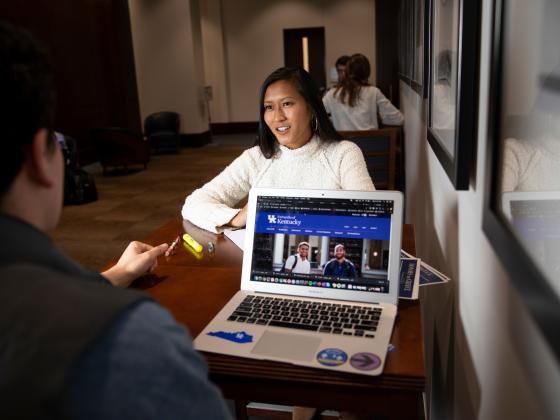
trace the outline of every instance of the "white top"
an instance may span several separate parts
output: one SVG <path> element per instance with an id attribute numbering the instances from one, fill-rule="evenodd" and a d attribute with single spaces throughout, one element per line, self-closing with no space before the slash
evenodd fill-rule
<path id="1" fill-rule="evenodd" d="M 357 131 L 378 129 L 377 113 L 379 112 L 382 122 L 388 125 L 402 125 L 404 121 L 403 115 L 383 94 L 377 87 L 371 86 L 363 86 L 360 91 L 358 99 L 353 107 L 342 103 L 338 98 L 334 96 L 335 88 L 330 89 L 323 98 L 323 102 L 328 113 L 331 114 L 331 119 L 336 130 L 341 131 Z"/>
<path id="2" fill-rule="evenodd" d="M 291 149 L 281 146 L 274 157 L 267 159 L 263 156 L 258 145 L 246 150 L 219 174 L 212 180 L 188 196 L 182 209 L 182 217 L 202 228 L 218 234 L 223 230 L 222 226 L 228 223 L 239 211 L 235 206 L 248 195 L 249 190 L 254 187 L 300 188 L 321 189 L 360 190 L 370 191 L 375 189 L 368 172 L 362 152 L 356 144 L 349 141 L 322 142 L 314 136 L 308 143 L 297 149 Z"/>
<path id="3" fill-rule="evenodd" d="M 294 259 L 297 257 L 294 255 L 292 255 L 287 258 L 284 268 L 286 271 L 294 273 L 300 273 L 309 274 L 311 269 L 310 263 L 308 259 L 304 260 L 299 256 L 297 258 L 297 262 L 294 267 Z"/>
<path id="4" fill-rule="evenodd" d="M 514 191 L 560 191 L 560 141 L 555 138 L 549 137 L 535 140 L 523 140 L 512 138 L 506 139 L 504 144 L 502 190 L 503 192 Z"/>

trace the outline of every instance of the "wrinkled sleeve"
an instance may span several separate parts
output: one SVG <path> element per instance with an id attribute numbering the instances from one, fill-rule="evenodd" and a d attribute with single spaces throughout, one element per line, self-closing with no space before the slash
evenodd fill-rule
<path id="1" fill-rule="evenodd" d="M 98 419 L 121 419 L 125 418 L 144 419 L 196 419 L 229 419 L 231 416 L 219 390 L 208 380 L 208 371 L 205 361 L 194 349 L 186 329 L 175 322 L 169 312 L 155 303 L 150 302 L 139 304 L 127 310 L 89 352 L 82 357 L 63 394 L 61 409 L 63 418 Z"/>
<path id="2" fill-rule="evenodd" d="M 379 89 L 377 89 L 376 96 L 376 103 L 379 114 L 383 123 L 387 125 L 402 125 L 404 121 L 403 115 L 383 94 Z"/>
<path id="3" fill-rule="evenodd" d="M 502 183 L 502 192 L 515 191 L 521 182 L 528 164 L 530 153 L 527 147 L 525 147 L 525 141 L 514 138 L 507 138 L 504 143 L 503 156 Z"/>
<path id="4" fill-rule="evenodd" d="M 330 90 L 323 96 L 322 101 L 324 106 L 327 112 L 327 114 L 331 115 L 332 113 L 332 112 L 330 104 L 332 95 Z"/>
<path id="5" fill-rule="evenodd" d="M 356 190 L 371 191 L 376 189 L 369 174 L 363 154 L 360 148 L 354 143 L 350 141 L 342 141 L 339 146 L 341 157 L 339 170 L 341 183 L 341 189 L 346 190 Z"/>
<path id="6" fill-rule="evenodd" d="M 216 233 L 221 233 L 223 230 L 222 226 L 226 225 L 241 209 L 234 207 L 238 202 L 246 197 L 251 187 L 251 174 L 257 163 L 251 154 L 251 148 L 237 158 L 218 175 L 209 182 L 189 195 L 186 199 L 181 212 L 183 218 L 204 229 Z"/>

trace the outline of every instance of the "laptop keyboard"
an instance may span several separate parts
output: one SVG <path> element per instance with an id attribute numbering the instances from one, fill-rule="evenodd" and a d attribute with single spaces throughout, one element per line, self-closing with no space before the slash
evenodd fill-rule
<path id="1" fill-rule="evenodd" d="M 383 308 L 366 307 L 355 305 L 299 300 L 277 297 L 268 297 L 248 295 L 228 318 L 228 321 L 289 328 L 333 334 L 370 338 L 374 338 Z"/>

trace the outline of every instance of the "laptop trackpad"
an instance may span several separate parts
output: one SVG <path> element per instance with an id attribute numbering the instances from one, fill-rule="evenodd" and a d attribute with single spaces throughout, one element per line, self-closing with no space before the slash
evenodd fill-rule
<path id="1" fill-rule="evenodd" d="M 273 332 L 266 330 L 250 353 L 257 355 L 268 356 L 292 359 L 302 361 L 310 361 L 314 359 L 321 339 L 317 337 L 308 337 L 300 335 Z"/>

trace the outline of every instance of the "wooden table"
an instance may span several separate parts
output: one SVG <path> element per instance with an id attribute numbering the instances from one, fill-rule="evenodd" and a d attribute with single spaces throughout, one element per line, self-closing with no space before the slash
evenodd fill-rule
<path id="1" fill-rule="evenodd" d="M 244 401 L 251 401 L 373 413 L 393 418 L 417 419 L 421 408 L 421 397 L 425 387 L 424 359 L 420 310 L 418 301 L 401 301 L 391 341 L 396 349 L 388 354 L 383 374 L 375 377 L 308 368 L 281 363 L 255 360 L 209 353 L 203 353 L 209 365 L 211 380 L 220 387 L 225 397 L 237 401 L 238 419 L 245 416 Z M 201 257 L 194 255 L 188 246 L 180 244 L 174 255 L 166 259 L 162 258 L 154 274 L 138 280 L 133 286 L 147 290 L 155 299 L 172 312 L 177 321 L 187 326 L 193 337 L 197 336 L 205 326 L 239 289 L 241 276 L 242 252 L 234 243 L 222 235 L 216 235 L 202 230 L 187 222 L 173 220 L 164 225 L 144 240 L 154 245 L 164 242 L 169 243 L 180 234 L 186 231 L 205 247 Z M 404 225 L 403 249 L 415 255 L 414 226 Z M 207 242 L 213 242 L 215 249 L 214 253 L 207 252 Z"/>

